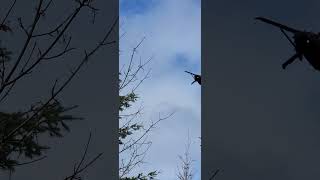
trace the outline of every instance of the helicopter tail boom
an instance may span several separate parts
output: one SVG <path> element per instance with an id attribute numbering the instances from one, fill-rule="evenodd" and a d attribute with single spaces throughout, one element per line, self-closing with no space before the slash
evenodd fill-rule
<path id="1" fill-rule="evenodd" d="M 192 73 L 188 71 L 185 71 L 185 72 L 190 74 L 194 76 L 198 74 L 196 74 Z"/>
<path id="2" fill-rule="evenodd" d="M 261 17 L 257 17 L 254 19 L 259 20 L 268 24 L 270 24 L 274 26 L 279 27 L 281 29 L 285 30 L 289 32 L 294 33 L 303 32 L 295 29 L 281 24 L 265 18 Z"/>

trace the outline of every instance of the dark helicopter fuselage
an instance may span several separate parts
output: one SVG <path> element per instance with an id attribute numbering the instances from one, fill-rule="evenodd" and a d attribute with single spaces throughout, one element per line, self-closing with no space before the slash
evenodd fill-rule
<path id="1" fill-rule="evenodd" d="M 298 32 L 294 34 L 294 38 L 293 36 L 296 46 L 296 51 L 302 54 L 305 58 L 315 69 L 320 71 L 320 38 L 319 34 L 316 34 L 312 32 Z"/>
<path id="2" fill-rule="evenodd" d="M 277 27 L 278 27 L 294 47 L 296 52 L 292 57 L 291 57 L 282 65 L 283 69 L 285 69 L 287 65 L 292 63 L 295 59 L 300 58 L 298 59 L 302 60 L 304 56 L 305 58 L 313 67 L 315 69 L 320 71 L 320 33 L 316 33 L 298 30 L 279 23 L 263 17 L 256 17 L 255 19 Z M 291 39 L 285 32 L 285 31 L 293 34 L 293 42 Z"/>
<path id="3" fill-rule="evenodd" d="M 201 75 L 195 74 L 188 71 L 184 71 L 187 73 L 191 74 L 193 76 L 194 80 L 191 84 L 196 83 L 194 82 L 198 82 L 199 85 L 201 85 Z"/>

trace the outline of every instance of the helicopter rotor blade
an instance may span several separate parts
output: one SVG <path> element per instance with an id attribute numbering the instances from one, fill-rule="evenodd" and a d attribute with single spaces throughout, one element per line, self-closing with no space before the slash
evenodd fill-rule
<path id="1" fill-rule="evenodd" d="M 197 81 L 193 81 L 191 84 L 191 85 L 195 83 Z"/>
<path id="2" fill-rule="evenodd" d="M 281 29 L 288 31 L 292 33 L 294 33 L 303 32 L 295 29 L 281 24 L 265 18 L 263 17 L 257 17 L 254 19 L 259 20 L 268 24 L 270 24 L 274 26 L 279 27 Z"/>
<path id="3" fill-rule="evenodd" d="M 291 57 L 285 62 L 282 64 L 282 68 L 285 69 L 286 69 L 287 66 L 293 62 L 299 57 L 302 55 L 298 53 L 297 53 Z"/>

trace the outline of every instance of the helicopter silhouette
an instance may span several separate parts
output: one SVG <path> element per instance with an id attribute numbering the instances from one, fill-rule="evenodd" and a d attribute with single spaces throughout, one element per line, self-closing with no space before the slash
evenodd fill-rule
<path id="1" fill-rule="evenodd" d="M 184 72 L 191 74 L 193 76 L 194 80 L 191 84 L 195 83 L 196 82 L 200 83 L 198 84 L 201 85 L 201 75 L 199 75 L 186 71 Z"/>
<path id="2" fill-rule="evenodd" d="M 319 71 L 320 71 L 320 33 L 316 33 L 312 32 L 298 30 L 279 23 L 273 21 L 263 17 L 256 17 L 255 19 L 277 27 L 280 28 L 281 31 L 293 46 L 295 50 L 295 54 L 282 64 L 282 68 L 285 69 L 288 65 L 292 63 L 298 58 L 301 62 L 303 59 L 303 57 L 308 61 L 313 68 Z M 292 33 L 293 35 L 293 40 L 287 35 L 286 31 Z"/>

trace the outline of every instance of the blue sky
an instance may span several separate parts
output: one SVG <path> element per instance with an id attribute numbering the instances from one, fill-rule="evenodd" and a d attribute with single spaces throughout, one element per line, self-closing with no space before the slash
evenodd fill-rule
<path id="1" fill-rule="evenodd" d="M 149 137 L 153 142 L 145 160 L 147 163 L 137 168 L 135 172 L 158 169 L 162 172 L 159 176 L 158 179 L 172 180 L 176 179 L 177 167 L 179 165 L 178 156 L 184 154 L 188 131 L 189 130 L 191 141 L 191 156 L 195 161 L 193 165 L 196 180 L 200 179 L 200 158 L 201 160 L 200 147 L 201 125 L 201 86 L 196 84 L 190 85 L 192 81 L 192 77 L 184 72 L 186 70 L 201 74 L 201 15 L 200 0 L 131 0 L 120 0 L 120 34 L 125 33 L 120 42 L 120 67 L 128 62 L 130 53 L 133 47 L 144 37 L 146 38 L 142 45 L 138 49 L 137 56 L 146 59 L 152 56 L 154 57 L 149 66 L 152 70 L 150 76 L 137 91 L 141 98 L 137 106 L 143 105 L 144 109 L 142 119 L 146 121 L 157 118 L 159 112 L 164 114 L 175 111 L 174 116 L 158 125 L 156 129 L 152 131 Z"/>
<path id="2" fill-rule="evenodd" d="M 157 5 L 157 1 L 159 4 L 159 1 L 149 0 L 120 0 L 120 15 L 125 16 L 137 14 L 143 13 L 142 14 L 149 10 L 152 10 L 152 7 Z"/>

